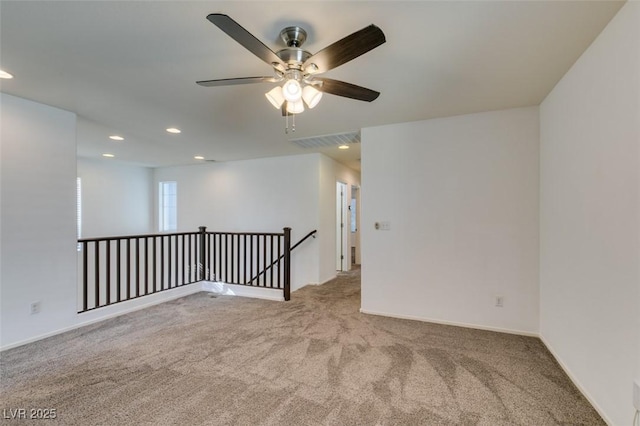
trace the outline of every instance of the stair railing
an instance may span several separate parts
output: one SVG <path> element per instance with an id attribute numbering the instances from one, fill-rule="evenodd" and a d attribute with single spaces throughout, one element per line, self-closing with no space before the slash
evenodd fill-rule
<path id="1" fill-rule="evenodd" d="M 291 247 L 291 228 L 284 228 L 282 233 L 260 233 L 208 232 L 203 225 L 198 232 L 151 234 L 79 239 L 79 276 L 81 280 L 79 313 L 203 281 L 222 281 L 226 283 L 282 290 L 285 301 L 290 300 L 291 251 L 317 232 L 313 230 Z"/>

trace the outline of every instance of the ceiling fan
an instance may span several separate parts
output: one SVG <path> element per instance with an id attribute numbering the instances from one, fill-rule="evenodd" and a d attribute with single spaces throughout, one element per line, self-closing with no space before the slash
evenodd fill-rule
<path id="1" fill-rule="evenodd" d="M 280 36 L 287 47 L 274 52 L 230 17 L 224 14 L 209 14 L 207 19 L 259 58 L 271 66 L 274 72 L 272 76 L 231 78 L 200 81 L 195 82 L 201 86 L 210 87 L 257 83 L 285 83 L 281 86 L 277 86 L 265 94 L 274 107 L 282 110 L 283 115 L 303 113 L 305 104 L 310 108 L 315 107 L 324 93 L 370 102 L 376 99 L 381 94 L 376 91 L 349 83 L 317 76 L 352 60 L 384 43 L 385 36 L 381 29 L 374 25 L 370 25 L 334 43 L 314 54 L 309 53 L 301 48 L 307 37 L 307 33 L 303 28 L 296 26 L 287 27 L 280 32 Z"/>

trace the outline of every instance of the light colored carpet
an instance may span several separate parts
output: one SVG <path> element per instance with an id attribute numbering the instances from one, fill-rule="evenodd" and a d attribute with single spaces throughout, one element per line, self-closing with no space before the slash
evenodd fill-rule
<path id="1" fill-rule="evenodd" d="M 358 312 L 360 301 L 359 270 L 321 286 L 309 286 L 293 293 L 291 302 L 274 302 L 225 296 L 212 298 L 203 292 L 1 353 L 1 410 L 21 408 L 56 408 L 56 421 L 2 420 L 8 424 L 125 425 L 475 425 L 600 425 L 604 422 L 580 394 L 538 339 L 455 327 L 365 315 Z"/>

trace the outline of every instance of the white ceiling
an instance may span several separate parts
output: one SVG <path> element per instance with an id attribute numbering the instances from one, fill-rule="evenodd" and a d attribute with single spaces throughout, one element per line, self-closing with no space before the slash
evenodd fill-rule
<path id="1" fill-rule="evenodd" d="M 346 151 L 330 148 L 305 149 L 289 140 L 356 131 L 363 127 L 539 104 L 623 4 L 618 1 L 470 1 L 279 2 L 105 1 L 0 1 L 0 68 L 15 74 L 14 80 L 0 80 L 1 91 L 78 113 L 78 156 L 101 158 L 106 151 L 116 155 L 116 160 L 151 166 L 194 164 L 194 154 L 221 161 L 323 152 L 359 170 L 359 144 Z M 282 27 L 300 25 L 309 33 L 304 48 L 312 53 L 372 23 L 384 30 L 387 43 L 323 75 L 380 91 L 382 95 L 372 104 L 325 94 L 319 106 L 296 117 L 296 133 L 284 134 L 284 118 L 262 96 L 274 84 L 260 84 L 210 88 L 197 86 L 195 80 L 271 75 L 271 68 L 206 20 L 208 13 L 226 13 L 275 51 L 283 47 L 277 37 Z M 183 134 L 171 135 L 164 131 L 171 126 L 181 128 Z M 125 136 L 124 143 L 108 140 L 111 133 Z"/>

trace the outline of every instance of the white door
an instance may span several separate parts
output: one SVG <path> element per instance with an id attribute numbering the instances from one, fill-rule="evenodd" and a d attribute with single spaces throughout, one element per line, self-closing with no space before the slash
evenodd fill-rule
<path id="1" fill-rule="evenodd" d="M 351 260 L 351 264 L 360 264 L 360 242 L 359 225 L 360 205 L 359 187 L 354 184 L 351 188 L 351 198 L 348 210 L 349 216 L 349 223 L 351 254 L 350 252 Z"/>

